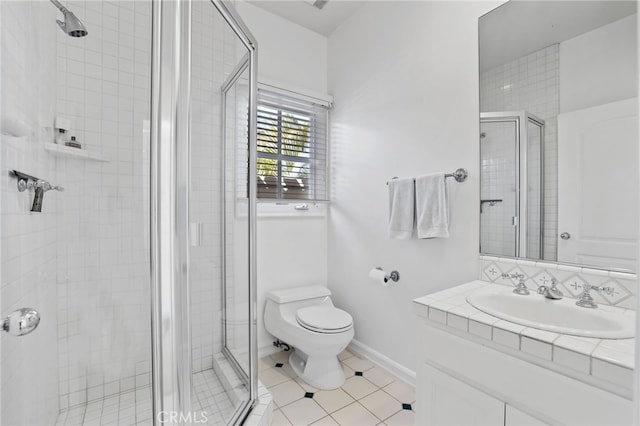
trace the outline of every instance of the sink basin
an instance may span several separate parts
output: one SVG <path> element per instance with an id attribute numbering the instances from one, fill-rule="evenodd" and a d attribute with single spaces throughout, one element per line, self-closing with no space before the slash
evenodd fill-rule
<path id="1" fill-rule="evenodd" d="M 525 326 L 557 333 L 596 338 L 615 339 L 632 338 L 635 334 L 635 316 L 632 312 L 610 306 L 602 305 L 595 309 L 582 308 L 575 305 L 575 299 L 565 298 L 558 300 L 551 300 L 537 294 L 534 289 L 530 295 L 517 295 L 512 292 L 512 287 L 496 285 L 490 285 L 475 291 L 467 296 L 467 302 L 476 308 L 490 315 Z"/>

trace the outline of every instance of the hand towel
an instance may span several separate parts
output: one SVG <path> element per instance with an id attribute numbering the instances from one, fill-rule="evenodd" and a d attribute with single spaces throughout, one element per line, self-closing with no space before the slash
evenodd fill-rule
<path id="1" fill-rule="evenodd" d="M 449 213 L 445 177 L 444 173 L 439 173 L 416 178 L 415 182 L 416 214 L 417 230 L 418 238 L 449 238 Z"/>
<path id="2" fill-rule="evenodd" d="M 388 182 L 389 196 L 389 221 L 388 228 L 390 237 L 398 239 L 408 239 L 412 236 L 414 227 L 415 207 L 415 191 L 413 178 L 405 179 L 393 179 Z"/>

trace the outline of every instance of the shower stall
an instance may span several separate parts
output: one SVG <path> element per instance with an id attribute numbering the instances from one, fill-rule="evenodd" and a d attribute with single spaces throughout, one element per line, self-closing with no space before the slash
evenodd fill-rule
<path id="1" fill-rule="evenodd" d="M 544 259 L 544 146 L 545 122 L 526 111 L 500 112 L 481 113 L 480 128 L 480 168 L 481 172 L 480 189 L 480 252 L 493 255 L 539 259 Z"/>
<path id="2" fill-rule="evenodd" d="M 1 341 L 1 423 L 6 425 L 199 424 L 240 424 L 258 403 L 255 301 L 255 188 L 256 42 L 230 5 L 222 0 L 194 0 L 170 2 L 151 0 L 120 1 L 77 0 L 65 2 L 1 2 L 1 152 L 1 314 L 5 319 Z"/>

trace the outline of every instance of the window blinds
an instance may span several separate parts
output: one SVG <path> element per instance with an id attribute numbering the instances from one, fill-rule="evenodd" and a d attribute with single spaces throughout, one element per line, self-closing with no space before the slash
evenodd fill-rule
<path id="1" fill-rule="evenodd" d="M 327 201 L 327 139 L 328 105 L 321 101 L 316 101 L 311 98 L 297 97 L 277 91 L 259 88 L 258 93 L 257 134 L 257 186 L 258 198 L 264 201 L 269 199 L 283 200 Z"/>

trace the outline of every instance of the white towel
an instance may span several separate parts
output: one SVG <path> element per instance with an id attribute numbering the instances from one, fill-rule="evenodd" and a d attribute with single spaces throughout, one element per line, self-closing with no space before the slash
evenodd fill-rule
<path id="1" fill-rule="evenodd" d="M 415 182 L 416 214 L 417 228 L 418 238 L 449 238 L 449 213 L 445 177 L 444 173 L 440 173 L 416 178 Z"/>
<path id="2" fill-rule="evenodd" d="M 404 239 L 408 239 L 412 236 L 414 227 L 415 207 L 415 191 L 413 178 L 405 179 L 393 179 L 388 182 L 389 192 L 389 235 L 391 238 Z"/>

